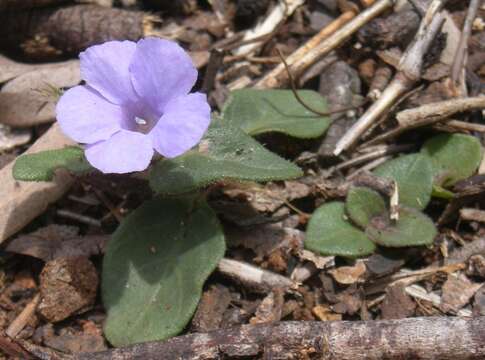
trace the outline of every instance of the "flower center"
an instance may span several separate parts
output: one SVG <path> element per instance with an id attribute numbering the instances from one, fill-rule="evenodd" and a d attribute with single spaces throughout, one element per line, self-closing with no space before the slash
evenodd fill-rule
<path id="1" fill-rule="evenodd" d="M 135 115 L 134 117 L 134 121 L 132 124 L 133 128 L 133 132 L 134 131 L 140 132 L 146 134 L 152 130 L 156 123 L 156 121 L 151 120 L 149 117 L 145 116 L 141 116 Z"/>

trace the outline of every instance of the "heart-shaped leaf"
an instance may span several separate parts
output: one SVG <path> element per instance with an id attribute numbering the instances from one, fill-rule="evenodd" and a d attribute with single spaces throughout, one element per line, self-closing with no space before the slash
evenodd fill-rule
<path id="1" fill-rule="evenodd" d="M 437 184 L 445 187 L 450 186 L 460 180 L 467 178 L 475 173 L 481 161 L 482 155 L 482 149 L 479 141 L 475 137 L 462 134 L 440 134 L 425 142 L 420 152 L 429 157 L 433 166 L 434 177 Z"/>
<path id="2" fill-rule="evenodd" d="M 395 180 L 397 184 L 400 204 L 419 209 L 425 209 L 430 200 L 432 190 L 433 180 L 432 164 L 429 158 L 420 154 L 411 154 L 402 156 L 386 162 L 374 170 L 375 175 Z"/>
<path id="3" fill-rule="evenodd" d="M 347 257 L 358 257 L 370 254 L 375 251 L 375 245 L 368 238 L 365 233 L 351 224 L 346 217 L 345 212 L 345 205 L 341 202 L 330 202 L 319 207 L 312 216 L 309 222 L 306 234 L 305 247 L 310 250 L 326 255 L 337 255 Z"/>
<path id="4" fill-rule="evenodd" d="M 240 127 L 246 134 L 254 135 L 272 131 L 284 133 L 299 138 L 313 138 L 322 135 L 330 125 L 330 119 L 326 116 L 317 115 L 306 108 L 298 102 L 291 90 L 270 90 L 243 89 L 232 92 L 222 111 L 222 119 L 227 125 Z M 321 112 L 327 112 L 327 105 L 325 99 L 315 91 L 305 90 L 299 90 L 298 94 L 306 104 Z"/>
<path id="5" fill-rule="evenodd" d="M 150 174 L 150 185 L 155 192 L 166 194 L 180 194 L 189 192 L 219 180 L 225 179 L 259 181 L 269 181 L 296 178 L 302 175 L 301 170 L 294 164 L 265 149 L 263 146 L 239 129 L 221 126 L 213 126 L 207 133 L 200 145 L 200 152 L 192 151 L 174 159 L 164 159 L 154 165 Z"/>
<path id="6" fill-rule="evenodd" d="M 364 228 L 368 225 L 373 217 L 386 213 L 386 205 L 384 200 L 380 194 L 373 190 L 366 187 L 352 187 L 348 193 L 345 205 L 346 212 L 352 221 L 357 225 Z"/>
<path id="7" fill-rule="evenodd" d="M 411 208 L 400 207 L 399 212 L 399 220 L 396 221 L 390 220 L 388 214 L 384 214 L 373 218 L 366 229 L 366 233 L 372 241 L 380 245 L 388 247 L 400 247 L 426 245 L 432 244 L 437 232 L 435 225 L 428 217 L 418 210 Z"/>
<path id="8" fill-rule="evenodd" d="M 115 346 L 119 346 L 154 340 L 163 340 L 175 335 L 182 331 L 194 313 L 200 297 L 204 281 L 215 268 L 225 252 L 224 236 L 217 218 L 205 202 L 185 199 L 157 199 L 146 202 L 127 217 L 116 231 L 108 245 L 103 263 L 102 292 L 103 302 L 108 315 L 105 325 L 105 336 Z"/>
<path id="9" fill-rule="evenodd" d="M 64 168 L 74 173 L 83 173 L 92 170 L 91 166 L 84 157 L 84 151 L 78 147 L 66 147 L 61 149 L 43 151 L 38 153 L 21 155 L 16 161 L 13 168 L 13 176 L 16 180 L 27 181 L 49 181 L 53 178 L 55 171 L 60 168 Z"/>

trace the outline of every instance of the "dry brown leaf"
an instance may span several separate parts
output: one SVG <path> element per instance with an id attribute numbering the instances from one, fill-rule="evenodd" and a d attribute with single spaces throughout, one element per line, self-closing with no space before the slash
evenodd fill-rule
<path id="1" fill-rule="evenodd" d="M 28 234 L 23 234 L 9 242 L 5 249 L 7 251 L 34 257 L 47 261 L 62 257 L 70 257 L 98 255 L 102 253 L 109 237 L 102 235 L 90 235 L 82 237 L 78 236 L 77 228 L 69 226 L 51 224 L 32 233 Z"/>
<path id="2" fill-rule="evenodd" d="M 354 266 L 344 266 L 334 269 L 328 271 L 332 276 L 338 283 L 348 285 L 364 281 L 363 276 L 366 271 L 366 266 L 362 260 L 358 260 Z"/>

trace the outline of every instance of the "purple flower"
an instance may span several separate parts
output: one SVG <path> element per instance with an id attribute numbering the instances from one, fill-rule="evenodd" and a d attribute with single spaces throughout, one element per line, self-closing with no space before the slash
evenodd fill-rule
<path id="1" fill-rule="evenodd" d="M 63 132 L 77 142 L 87 144 L 85 154 L 90 164 L 105 173 L 125 173 L 147 169 L 155 151 L 168 158 L 176 157 L 187 151 L 198 143 L 209 126 L 210 120 L 210 109 L 205 95 L 201 93 L 189 93 L 197 79 L 197 71 L 187 53 L 175 42 L 154 38 L 145 38 L 136 43 L 129 41 L 112 41 L 91 47 L 80 54 L 81 74 L 87 85 L 73 87 L 62 96 L 57 105 L 57 119 Z"/>

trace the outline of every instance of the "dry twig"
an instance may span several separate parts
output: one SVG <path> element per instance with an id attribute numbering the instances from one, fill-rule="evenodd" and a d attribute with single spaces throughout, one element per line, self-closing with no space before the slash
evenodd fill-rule
<path id="1" fill-rule="evenodd" d="M 76 357 L 77 360 L 102 360 L 141 359 L 145 360 L 158 359 L 189 359 L 193 360 L 239 358 L 286 359 L 300 359 L 311 358 L 341 360 L 403 359 L 407 358 L 429 360 L 482 359 L 485 357 L 485 317 L 466 319 L 454 317 L 426 317 L 383 321 L 370 321 L 284 322 L 273 324 L 247 325 L 230 329 L 223 329 L 208 333 L 186 335 L 165 341 L 140 344 L 134 346 L 95 353 L 81 354 Z"/>
<path id="2" fill-rule="evenodd" d="M 402 57 L 398 67 L 399 71 L 391 82 L 378 99 L 366 112 L 348 131 L 338 142 L 334 151 L 334 155 L 339 155 L 345 150 L 351 148 L 370 127 L 404 94 L 411 89 L 414 84 L 420 79 L 423 66 L 423 59 L 429 48 L 432 42 L 440 30 L 445 20 L 443 14 L 439 12 L 443 6 L 445 1 L 441 0 L 433 0 L 429 7 L 427 12 L 421 23 L 415 39 L 408 48 Z"/>

